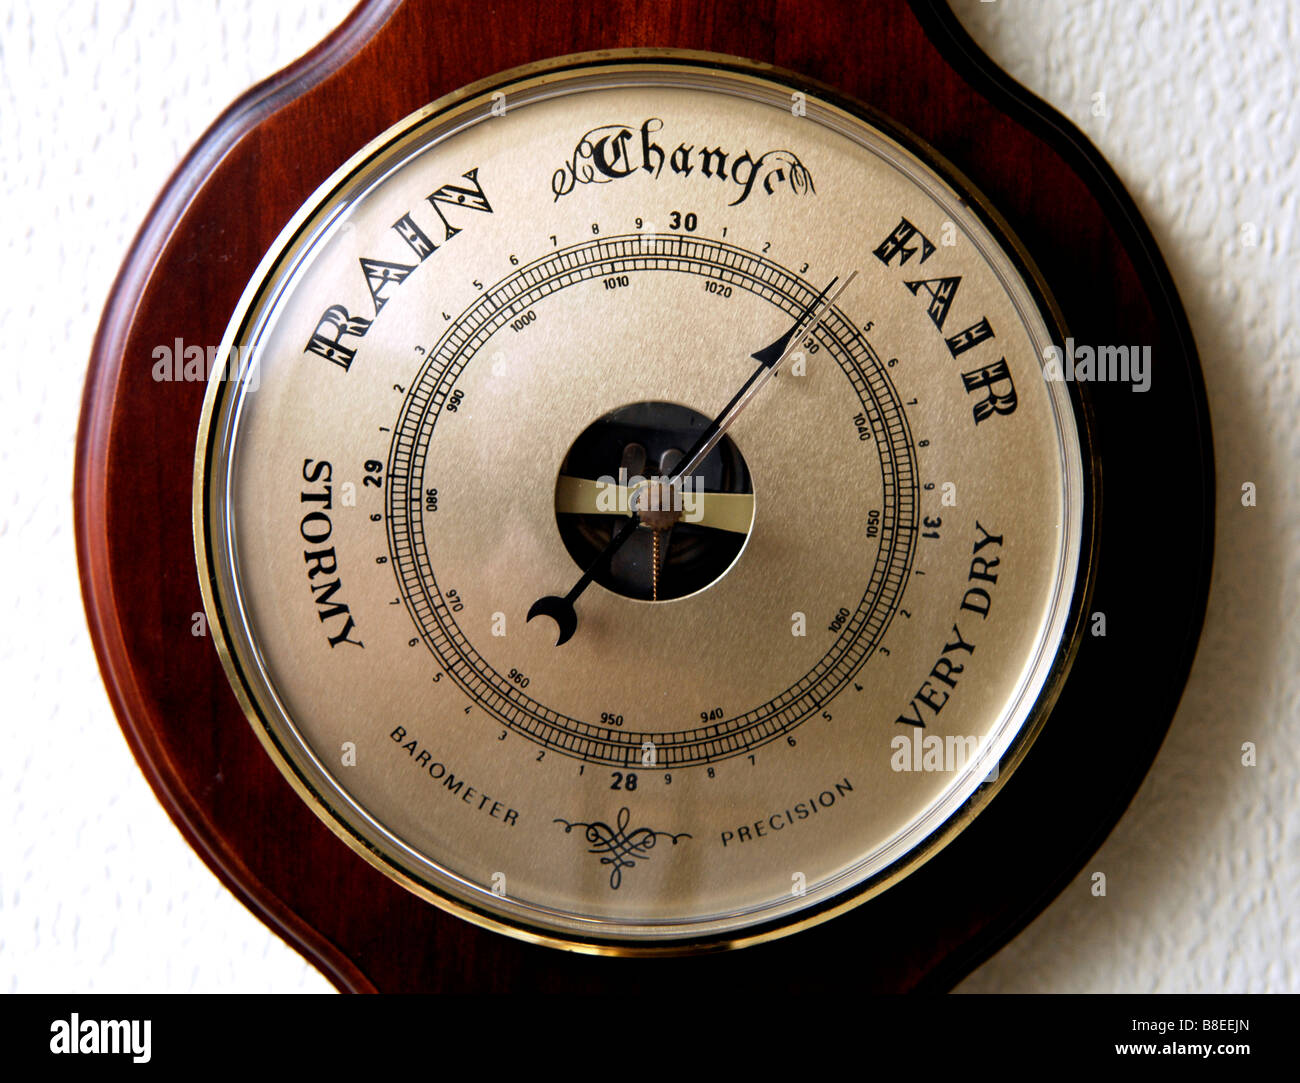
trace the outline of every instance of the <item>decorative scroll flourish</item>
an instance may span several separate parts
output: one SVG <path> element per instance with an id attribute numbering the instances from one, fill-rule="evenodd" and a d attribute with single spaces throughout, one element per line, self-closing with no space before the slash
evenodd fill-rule
<path id="1" fill-rule="evenodd" d="M 643 827 L 628 831 L 631 815 L 628 807 L 622 807 L 618 812 L 615 825 L 611 826 L 603 822 L 571 822 L 557 817 L 553 822 L 563 824 L 567 835 L 575 828 L 583 828 L 585 839 L 589 846 L 588 853 L 600 856 L 600 864 L 610 866 L 610 888 L 617 891 L 622 883 L 623 870 L 636 867 L 637 861 L 645 861 L 660 838 L 668 838 L 674 847 L 679 840 L 693 838 L 689 833 L 674 834 Z"/>

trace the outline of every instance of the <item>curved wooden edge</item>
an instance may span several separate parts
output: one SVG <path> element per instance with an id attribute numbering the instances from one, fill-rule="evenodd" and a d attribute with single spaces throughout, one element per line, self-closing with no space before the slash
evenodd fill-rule
<path id="1" fill-rule="evenodd" d="M 945 60 L 988 100 L 1058 151 L 1086 182 L 1116 228 L 1127 236 L 1125 246 L 1131 256 L 1140 254 L 1146 265 L 1142 278 L 1160 287 L 1159 303 L 1174 325 L 1184 355 L 1192 360 L 1187 373 L 1195 406 L 1195 420 L 1202 456 L 1193 473 L 1203 480 L 1201 530 L 1195 540 L 1198 577 L 1190 586 L 1194 619 L 1185 629 L 1175 668 L 1167 674 L 1166 723 L 1150 734 L 1149 751 L 1099 822 L 1090 840 L 1078 850 L 1070 865 L 983 939 L 953 953 L 918 985 L 917 992 L 949 990 L 999 951 L 1055 900 L 1108 838 L 1132 802 L 1168 732 L 1194 662 L 1204 624 L 1212 575 L 1216 504 L 1216 470 L 1208 396 L 1193 332 L 1166 261 L 1129 191 L 1104 155 L 1074 123 L 996 65 L 967 32 L 946 0 L 909 0 L 929 39 Z"/>
<path id="2" fill-rule="evenodd" d="M 294 99 L 343 68 L 392 15 L 401 0 L 362 0 L 339 26 L 303 57 L 246 91 L 218 117 L 179 164 L 147 214 L 112 285 L 95 337 L 84 388 L 76 443 L 73 494 L 74 530 L 83 601 L 98 663 L 115 714 L 147 782 L 188 843 L 223 884 L 267 924 L 319 968 L 341 991 L 377 992 L 372 983 L 341 949 L 315 931 L 254 875 L 214 829 L 194 795 L 175 786 L 176 774 L 164 768 L 165 754 L 135 723 L 143 708 L 142 694 L 128 656 L 108 562 L 107 513 L 108 450 L 126 334 L 154 263 L 193 196 L 213 168 L 240 139 L 283 102 Z"/>
<path id="3" fill-rule="evenodd" d="M 1103 154 L 1074 123 L 1002 70 L 983 52 L 953 14 L 947 0 L 910 0 L 932 42 L 954 69 L 969 78 L 974 88 L 1063 154 L 1081 176 L 1093 175 L 1097 183 L 1092 194 L 1112 209 L 1111 223 L 1122 222 L 1131 242 L 1128 252 L 1141 252 L 1147 266 L 1147 274 L 1161 288 L 1160 302 L 1174 323 L 1185 355 L 1197 362 L 1188 372 L 1197 407 L 1196 419 L 1203 451 L 1200 475 L 1211 480 L 1204 488 L 1207 516 L 1198 543 L 1204 575 L 1197 584 L 1201 610 L 1208 595 L 1215 534 L 1215 464 L 1208 398 L 1194 335 L 1171 274 L 1155 238 L 1126 187 Z M 1189 669 L 1203 625 L 1203 617 L 1189 631 L 1190 651 L 1187 660 Z"/>

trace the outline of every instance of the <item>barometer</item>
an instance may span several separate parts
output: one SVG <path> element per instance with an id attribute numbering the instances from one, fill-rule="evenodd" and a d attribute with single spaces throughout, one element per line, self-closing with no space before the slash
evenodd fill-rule
<path id="1" fill-rule="evenodd" d="M 894 4 L 857 16 L 835 6 L 792 33 L 806 47 L 785 66 L 745 59 L 743 27 L 673 36 L 666 28 L 587 29 L 582 7 L 551 16 L 564 31 L 433 68 L 399 95 L 372 55 L 382 41 L 411 69 L 431 58 L 407 33 L 417 22 L 455 40 L 470 7 L 410 4 L 359 12 L 327 49 L 337 73 L 303 72 L 237 122 L 278 147 L 271 167 L 224 134 L 233 163 L 205 157 L 162 245 L 172 261 L 199 261 L 221 289 L 152 273 L 119 365 L 139 389 L 106 404 L 90 383 L 79 479 L 83 529 L 168 534 L 144 603 L 116 595 L 126 639 L 149 643 L 157 669 L 123 647 L 118 706 L 150 778 L 187 832 L 236 890 L 347 988 L 642 988 L 670 980 L 793 982 L 801 951 L 853 954 L 878 989 L 949 983 L 1059 890 L 1123 808 L 1170 719 L 1203 611 L 1211 502 L 1208 431 L 1194 350 L 1155 250 L 1105 167 L 1027 124 L 959 80 L 961 37 L 946 14 Z M 108 410 L 115 439 L 149 440 L 167 475 L 125 522 L 119 450 L 94 452 L 94 417 Z M 96 622 L 96 577 L 140 568 L 145 552 L 91 548 L 83 533 L 88 605 Z M 880 66 L 930 104 L 897 119 Z M 353 116 L 338 104 L 344 76 L 373 93 Z M 203 223 L 238 223 L 232 260 Z M 818 64 L 815 40 L 845 56 Z M 877 22 L 845 40 L 838 23 Z"/>

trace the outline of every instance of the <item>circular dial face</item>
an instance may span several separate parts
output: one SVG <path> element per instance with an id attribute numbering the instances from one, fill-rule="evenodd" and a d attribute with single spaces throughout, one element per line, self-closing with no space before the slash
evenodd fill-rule
<path id="1" fill-rule="evenodd" d="M 196 529 L 210 613 L 233 682 L 263 742 L 306 800 L 363 855 L 412 889 L 472 920 L 546 942 L 629 951 L 756 939 L 826 916 L 887 886 L 952 836 L 1005 777 L 1044 718 L 1077 621 L 1086 505 L 1080 431 L 1065 386 L 1044 379 L 1041 360 L 1058 334 L 1012 245 L 929 155 L 883 122 L 737 64 L 660 54 L 580 59 L 503 77 L 412 116 L 349 162 L 298 214 L 249 286 L 224 344 L 231 362 L 210 385 L 196 473 Z"/>

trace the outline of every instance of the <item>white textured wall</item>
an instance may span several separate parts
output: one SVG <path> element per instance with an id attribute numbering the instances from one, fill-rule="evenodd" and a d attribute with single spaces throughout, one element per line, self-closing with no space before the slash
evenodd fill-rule
<path id="1" fill-rule="evenodd" d="M 1201 348 L 1215 426 L 1220 502 L 1216 566 L 1206 633 L 1184 702 L 1159 758 L 1128 814 L 1083 874 L 1027 931 L 962 985 L 968 991 L 1300 991 L 1300 754 L 1297 622 L 1300 540 L 1300 279 L 1298 261 L 1300 6 L 1286 1 L 955 0 L 956 11 L 980 44 L 1013 75 L 1076 122 L 1103 150 L 1137 199 L 1173 270 Z M 22 0 L 0 19 L 0 142 L 5 250 L 0 322 L 8 331 L 0 425 L 0 659 L 7 751 L 0 759 L 0 990 L 326 990 L 329 985 L 231 898 L 182 842 L 135 768 L 100 685 L 80 608 L 70 516 L 73 441 L 85 363 L 101 305 L 130 238 L 171 168 L 220 110 L 248 85 L 300 54 L 346 14 L 347 0 L 303 3 Z M 1105 871 L 1110 893 L 1092 898 L 1087 874 Z M 1258 507 L 1240 507 L 1241 482 L 1258 485 Z M 1239 746 L 1257 742 L 1259 766 L 1242 767 Z M 1101 93 L 1107 116 L 1092 114 Z"/>

